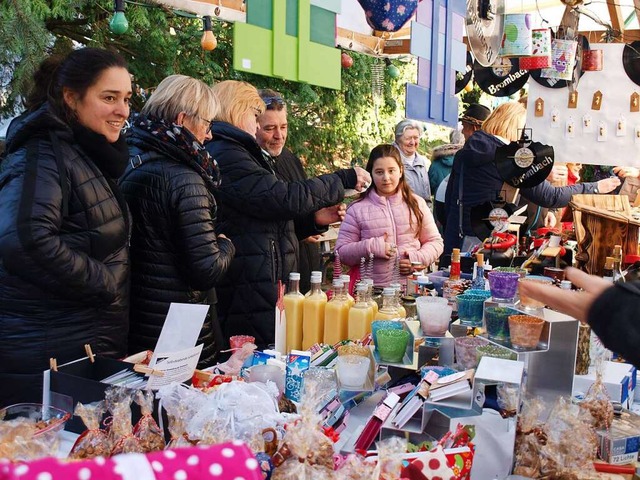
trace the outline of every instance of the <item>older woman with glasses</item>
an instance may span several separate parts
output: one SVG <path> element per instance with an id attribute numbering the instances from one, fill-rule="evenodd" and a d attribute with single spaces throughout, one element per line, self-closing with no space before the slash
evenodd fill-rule
<path id="1" fill-rule="evenodd" d="M 119 183 L 133 215 L 133 229 L 131 241 L 132 279 L 129 349 L 131 353 L 155 347 L 171 302 L 215 305 L 216 300 L 214 287 L 229 266 L 235 250 L 230 240 L 215 233 L 216 203 L 213 195 L 220 182 L 218 165 L 201 144 L 211 138 L 211 121 L 218 113 L 219 105 L 212 88 L 198 80 L 182 75 L 172 75 L 162 81 L 133 122 L 132 134 L 129 138 L 131 162 Z M 211 365 L 221 347 L 222 339 L 215 308 L 210 308 L 198 342 L 204 344 L 199 363 L 200 367 Z"/>
<path id="2" fill-rule="evenodd" d="M 425 200 L 430 209 L 432 205 L 431 192 L 428 173 L 430 162 L 426 157 L 418 153 L 418 149 L 423 129 L 419 123 L 413 120 L 408 119 L 404 119 L 395 126 L 395 145 L 400 153 L 404 169 L 405 178 L 409 186 L 414 193 Z"/>
<path id="3" fill-rule="evenodd" d="M 258 118 L 267 108 L 255 87 L 244 82 L 229 80 L 213 86 L 222 106 L 213 124 L 213 139 L 205 146 L 220 164 L 223 181 L 215 196 L 221 205 L 220 229 L 233 240 L 237 252 L 229 270 L 220 283 L 218 311 L 225 336 L 244 334 L 253 335 L 260 349 L 275 341 L 275 312 L 279 281 L 286 282 L 289 273 L 296 270 L 296 251 L 298 243 L 294 227 L 294 220 L 311 214 L 319 209 L 337 204 L 343 197 L 345 188 L 362 189 L 372 181 L 368 172 L 358 167 L 305 180 L 288 183 L 279 179 L 275 173 L 273 157 L 262 150 L 256 140 Z"/>

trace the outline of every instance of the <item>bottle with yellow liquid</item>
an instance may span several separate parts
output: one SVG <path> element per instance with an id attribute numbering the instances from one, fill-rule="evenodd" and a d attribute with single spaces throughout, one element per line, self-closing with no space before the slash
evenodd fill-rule
<path id="1" fill-rule="evenodd" d="M 395 288 L 389 287 L 385 287 L 382 294 L 383 300 L 383 306 L 378 312 L 376 316 L 376 320 L 387 320 L 396 319 L 400 317 L 399 311 L 397 307 L 396 296 L 396 292 Z"/>
<path id="2" fill-rule="evenodd" d="M 348 323 L 350 304 L 346 296 L 343 282 L 341 279 L 337 279 L 332 282 L 333 296 L 330 301 L 326 304 L 325 310 L 324 327 L 324 343 L 332 345 L 348 338 Z"/>
<path id="3" fill-rule="evenodd" d="M 398 317 L 402 318 L 406 318 L 407 314 L 406 315 L 406 310 L 402 304 L 401 300 L 402 292 L 402 285 L 399 283 L 393 283 L 388 286 L 395 289 L 395 305 L 398 310 Z"/>
<path id="4" fill-rule="evenodd" d="M 304 298 L 303 309 L 303 332 L 302 349 L 307 350 L 315 344 L 323 342 L 325 309 L 327 302 L 327 296 L 321 289 L 321 276 L 311 275 L 311 285 L 310 294 Z"/>
<path id="5" fill-rule="evenodd" d="M 303 308 L 304 297 L 299 290 L 300 280 L 300 273 L 293 272 L 289 274 L 289 287 L 288 292 L 284 295 L 283 299 L 287 321 L 286 328 L 286 352 L 293 350 L 302 350 Z"/>
<path id="6" fill-rule="evenodd" d="M 366 300 L 371 307 L 370 312 L 371 313 L 370 322 L 373 322 L 375 319 L 379 309 L 377 302 L 373 298 L 373 279 L 366 278 L 361 281 L 367 285 L 367 296 Z"/>
<path id="7" fill-rule="evenodd" d="M 319 279 L 321 286 L 322 284 L 322 272 L 320 271 L 312 271 L 311 274 L 311 281 L 313 282 L 314 277 L 320 278 Z M 310 296 L 312 290 L 311 289 L 303 295 L 306 297 Z M 326 299 L 326 293 L 323 292 L 325 296 Z"/>
<path id="8" fill-rule="evenodd" d="M 356 303 L 349 309 L 348 326 L 348 338 L 353 341 L 361 340 L 365 335 L 371 331 L 371 307 L 367 299 L 367 294 L 368 286 L 361 281 L 356 288 Z"/>
<path id="9" fill-rule="evenodd" d="M 350 276 L 345 274 L 340 277 L 344 284 L 345 293 L 351 308 L 355 303 L 355 299 L 349 292 L 349 287 L 351 280 Z"/>

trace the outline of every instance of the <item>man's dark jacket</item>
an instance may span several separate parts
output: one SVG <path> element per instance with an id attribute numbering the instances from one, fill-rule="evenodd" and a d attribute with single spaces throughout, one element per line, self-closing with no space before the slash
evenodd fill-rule
<path id="1" fill-rule="evenodd" d="M 245 132 L 226 122 L 213 122 L 213 139 L 205 146 L 218 162 L 222 175 L 221 187 L 215 193 L 220 208 L 218 230 L 230 238 L 236 247 L 236 254 L 228 271 L 217 288 L 218 298 L 218 311 L 225 336 L 245 334 L 254 336 L 258 347 L 262 348 L 274 342 L 278 280 L 286 282 L 289 273 L 296 270 L 296 253 L 298 243 L 293 220 L 298 217 L 310 215 L 317 210 L 337 203 L 344 197 L 344 188 L 353 188 L 357 180 L 354 170 L 343 170 L 311 179 L 291 183 L 280 181 L 274 172 L 270 157 L 265 157 L 255 139 Z"/>

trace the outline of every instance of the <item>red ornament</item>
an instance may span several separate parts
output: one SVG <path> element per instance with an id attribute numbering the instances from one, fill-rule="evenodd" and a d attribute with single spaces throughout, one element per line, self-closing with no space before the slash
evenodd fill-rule
<path id="1" fill-rule="evenodd" d="M 349 55 L 348 54 L 343 52 L 341 55 L 341 62 L 342 68 L 349 68 L 353 66 L 353 58 Z"/>

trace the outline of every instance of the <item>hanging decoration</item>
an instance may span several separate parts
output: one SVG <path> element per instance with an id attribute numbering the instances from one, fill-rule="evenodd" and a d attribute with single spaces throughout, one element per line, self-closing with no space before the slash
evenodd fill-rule
<path id="1" fill-rule="evenodd" d="M 211 16 L 203 16 L 203 35 L 201 41 L 201 45 L 203 50 L 210 51 L 214 50 L 217 46 L 217 40 L 215 36 L 212 31 L 212 23 Z"/>
<path id="2" fill-rule="evenodd" d="M 352 67 L 354 62 L 352 57 L 348 54 L 348 53 L 344 52 L 341 55 L 341 66 L 346 69 Z"/>
<path id="3" fill-rule="evenodd" d="M 400 70 L 393 64 L 389 58 L 385 58 L 385 65 L 386 65 L 385 69 L 386 73 L 391 79 L 395 79 L 399 78 L 400 74 Z"/>
<path id="4" fill-rule="evenodd" d="M 310 0 L 246 0 L 246 23 L 235 22 L 233 43 L 234 51 L 233 67 L 237 70 L 311 84 L 334 89 L 341 89 L 341 51 L 335 47 L 336 39 L 336 16 L 340 11 L 340 3 L 332 0 L 313 0 L 313 9 Z"/>
<path id="5" fill-rule="evenodd" d="M 112 33 L 116 35 L 121 35 L 125 33 L 128 29 L 128 21 L 124 13 L 124 0 L 115 0 L 115 11 L 113 16 L 110 21 L 109 28 Z"/>
<path id="6" fill-rule="evenodd" d="M 532 29 L 532 49 L 531 56 L 520 58 L 520 69 L 525 70 L 533 70 L 551 67 L 551 30 L 548 28 Z"/>
<path id="7" fill-rule="evenodd" d="M 504 16 L 504 30 L 500 52 L 500 56 L 507 57 L 526 57 L 531 55 L 532 51 L 532 39 L 531 18 L 531 14 L 508 14 Z"/>
<path id="8" fill-rule="evenodd" d="M 418 84 L 408 83 L 406 89 L 406 117 L 417 120 L 444 125 L 455 128 L 458 123 L 458 99 L 455 94 L 456 71 L 466 71 L 466 47 L 462 40 L 466 12 L 464 0 L 422 0 L 417 7 L 416 20 L 411 25 L 411 39 L 410 50 L 412 54 L 418 57 Z"/>
<path id="9" fill-rule="evenodd" d="M 388 0 L 384 1 L 376 0 L 357 0 L 364 10 L 367 22 L 375 31 L 396 32 L 402 28 L 413 15 L 417 9 L 419 0 Z"/>
<path id="10" fill-rule="evenodd" d="M 504 0 L 478 0 L 478 1 L 466 1 L 466 28 L 469 45 L 477 62 L 481 65 L 487 67 L 491 66 L 497 59 L 503 35 L 504 23 Z"/>

